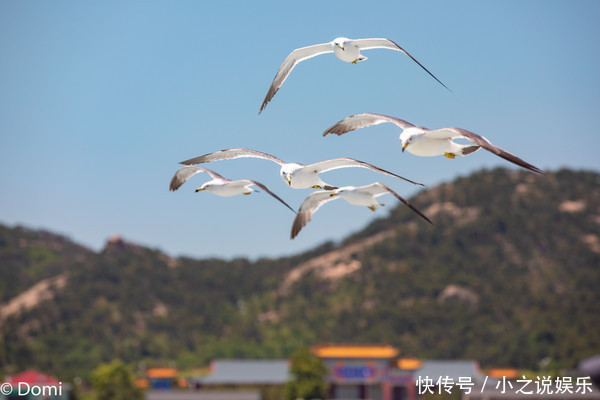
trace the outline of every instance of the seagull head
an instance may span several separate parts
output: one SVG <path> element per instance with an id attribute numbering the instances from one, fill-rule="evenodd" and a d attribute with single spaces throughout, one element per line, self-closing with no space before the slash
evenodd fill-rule
<path id="1" fill-rule="evenodd" d="M 292 175 L 291 171 L 287 171 L 286 169 L 282 168 L 280 172 L 280 175 L 283 181 L 289 185 L 287 186 L 291 186 L 292 176 Z"/>
<path id="2" fill-rule="evenodd" d="M 297 174 L 295 173 L 299 171 L 303 168 L 303 165 L 295 163 L 286 163 L 284 164 L 283 164 L 280 170 L 280 175 L 284 182 L 288 184 L 288 186 L 291 186 L 293 177 Z"/>
<path id="3" fill-rule="evenodd" d="M 195 190 L 195 192 L 198 192 L 206 190 L 210 185 L 210 182 L 207 182 L 205 183 L 200 187 Z"/>
<path id="4" fill-rule="evenodd" d="M 345 50 L 344 47 L 345 43 L 349 41 L 350 39 L 343 37 L 339 37 L 335 39 L 334 39 L 333 43 L 332 41 L 334 47 L 337 47 L 341 49 L 342 51 Z"/>
<path id="5" fill-rule="evenodd" d="M 355 189 L 355 187 L 351 186 L 344 186 L 346 187 L 341 187 L 331 191 L 330 193 L 330 197 L 341 195 L 345 193 L 349 192 Z"/>
<path id="6" fill-rule="evenodd" d="M 414 132 L 410 130 L 410 128 L 404 130 L 399 137 L 400 140 L 402 144 L 402 152 L 404 152 L 409 145 L 417 138 L 423 135 L 423 132 Z"/>

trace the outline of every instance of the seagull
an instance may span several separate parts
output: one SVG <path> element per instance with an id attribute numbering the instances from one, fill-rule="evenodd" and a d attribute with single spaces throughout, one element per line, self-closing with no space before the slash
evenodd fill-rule
<path id="1" fill-rule="evenodd" d="M 433 130 L 416 126 L 402 119 L 374 113 L 362 113 L 345 118 L 324 131 L 323 136 L 331 133 L 341 135 L 350 131 L 373 125 L 390 122 L 400 127 L 403 131 L 399 138 L 402 143 L 402 153 L 406 150 L 417 156 L 434 156 L 443 155 L 449 159 L 470 154 L 482 148 L 491 152 L 513 163 L 536 173 L 545 174 L 542 170 L 528 163 L 516 156 L 494 145 L 486 138 L 473 132 L 463 129 L 450 127 Z M 453 141 L 458 138 L 465 138 L 471 141 L 476 145 L 460 144 Z"/>
<path id="2" fill-rule="evenodd" d="M 257 186 L 265 191 L 295 213 L 296 213 L 287 203 L 275 194 L 266 186 L 259 182 L 252 180 L 240 180 L 232 181 L 211 170 L 192 165 L 183 167 L 178 170 L 173 177 L 170 183 L 170 190 L 175 191 L 185 182 L 194 175 L 204 172 L 210 175 L 213 180 L 206 182 L 200 187 L 195 190 L 195 192 L 206 191 L 222 197 L 229 197 L 241 194 L 248 195 L 257 191 L 250 186 Z"/>
<path id="3" fill-rule="evenodd" d="M 291 239 L 295 238 L 303 227 L 311 220 L 314 213 L 325 203 L 340 197 L 350 204 L 358 206 L 365 206 L 374 212 L 377 206 L 384 206 L 376 198 L 385 194 L 390 193 L 428 222 L 432 224 L 431 220 L 386 185 L 378 182 L 372 184 L 358 187 L 352 186 L 341 187 L 332 191 L 320 191 L 314 192 L 307 197 L 301 205 L 292 226 L 291 235 Z"/>
<path id="4" fill-rule="evenodd" d="M 258 151 L 242 148 L 235 148 L 222 150 L 183 161 L 179 164 L 188 165 L 199 164 L 214 161 L 240 158 L 245 157 L 262 158 L 276 163 L 281 166 L 280 175 L 284 182 L 290 187 L 296 189 L 302 189 L 307 188 L 331 190 L 337 189 L 337 187 L 327 184 L 320 179 L 319 173 L 341 168 L 352 167 L 356 167 L 367 168 L 380 173 L 399 178 L 414 184 L 424 186 L 424 185 L 405 178 L 365 162 L 349 158 L 338 158 L 326 160 L 306 165 L 295 163 L 287 163 L 272 155 Z"/>
<path id="5" fill-rule="evenodd" d="M 343 37 L 339 37 L 328 43 L 319 44 L 296 49 L 290 53 L 281 66 L 276 75 L 259 110 L 259 115 L 282 85 L 297 63 L 322 54 L 333 52 L 338 59 L 346 62 L 355 64 L 360 61 L 364 61 L 368 58 L 359 52 L 368 49 L 381 48 L 390 49 L 400 51 L 408 56 L 444 87 L 450 91 L 450 89 L 445 85 L 410 54 L 396 43 L 388 39 L 382 38 L 350 39 Z"/>

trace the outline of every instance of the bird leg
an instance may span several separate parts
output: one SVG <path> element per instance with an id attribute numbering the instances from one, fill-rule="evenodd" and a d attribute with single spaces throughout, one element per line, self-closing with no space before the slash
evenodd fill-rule
<path id="1" fill-rule="evenodd" d="M 443 154 L 445 155 L 444 156 L 450 159 L 454 159 L 455 158 L 455 154 L 447 152 Z"/>
<path id="2" fill-rule="evenodd" d="M 373 205 L 367 207 L 372 211 L 376 211 L 376 207 Z"/>
<path id="3" fill-rule="evenodd" d="M 252 193 L 250 192 L 244 192 L 243 195 L 249 195 Z"/>
<path id="4" fill-rule="evenodd" d="M 311 187 L 311 188 L 316 189 L 321 189 L 322 187 L 318 185 L 314 185 L 312 186 Z"/>

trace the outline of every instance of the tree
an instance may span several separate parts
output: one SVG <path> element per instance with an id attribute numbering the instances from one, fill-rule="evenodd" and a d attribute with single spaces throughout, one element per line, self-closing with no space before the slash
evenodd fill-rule
<path id="1" fill-rule="evenodd" d="M 327 368 L 324 364 L 321 359 L 311 354 L 308 348 L 303 348 L 298 350 L 292 355 L 291 362 L 291 372 L 295 378 L 292 381 L 288 381 L 284 388 L 284 397 L 288 400 L 304 399 L 308 400 L 313 399 L 324 399 L 326 394 L 327 385 L 325 379 L 327 372 Z"/>
<path id="2" fill-rule="evenodd" d="M 143 392 L 135 386 L 134 376 L 131 370 L 120 360 L 114 360 L 112 363 L 100 365 L 92 374 L 92 383 L 96 392 L 97 400 L 142 400 L 144 396 Z"/>

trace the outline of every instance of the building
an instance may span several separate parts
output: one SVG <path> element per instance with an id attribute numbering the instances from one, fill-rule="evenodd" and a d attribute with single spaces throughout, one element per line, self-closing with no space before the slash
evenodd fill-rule
<path id="1" fill-rule="evenodd" d="M 176 384 L 177 370 L 172 368 L 151 368 L 146 371 L 146 375 L 149 387 L 153 389 L 170 389 Z"/>
<path id="2" fill-rule="evenodd" d="M 328 369 L 327 381 L 329 385 L 329 398 L 360 399 L 390 399 L 389 391 L 400 393 L 397 398 L 401 400 L 408 389 L 406 380 L 398 379 L 397 385 L 399 389 L 391 388 L 389 380 L 390 364 L 398 355 L 398 350 L 390 346 L 385 345 L 375 346 L 353 345 L 327 345 L 313 347 L 312 352 L 323 360 Z"/>
<path id="3" fill-rule="evenodd" d="M 520 391 L 523 378 L 515 369 L 496 369 L 483 372 L 476 360 L 423 360 L 399 357 L 399 350 L 389 345 L 322 345 L 311 348 L 312 353 L 322 359 L 327 368 L 328 392 L 326 398 L 331 399 L 411 400 L 433 398 L 445 398 L 471 400 L 543 399 L 600 400 L 600 393 L 588 379 L 564 377 L 572 380 L 572 393 L 557 393 L 556 387 L 560 384 L 555 382 L 543 392 L 541 382 L 532 381 L 528 390 Z M 203 391 L 218 389 L 259 389 L 264 397 L 264 389 L 282 387 L 290 378 L 290 363 L 286 360 L 216 360 L 211 363 L 211 372 L 207 376 L 189 380 L 190 386 Z"/>
<path id="4" fill-rule="evenodd" d="M 398 358 L 399 351 L 394 347 L 386 345 L 327 345 L 317 346 L 312 349 L 315 355 L 322 358 L 328 369 L 327 380 L 329 384 L 329 398 L 334 399 L 413 400 L 419 395 L 424 394 L 424 387 L 428 392 L 439 391 L 439 384 L 452 382 L 454 384 L 460 381 L 468 381 L 473 383 L 482 382 L 485 378 L 476 361 L 438 361 L 434 360 L 422 361 L 414 359 Z M 422 382 L 428 385 L 418 385 Z"/>
<path id="5" fill-rule="evenodd" d="M 207 388 L 219 386 L 273 386 L 284 385 L 287 381 L 291 379 L 289 372 L 290 366 L 289 360 L 213 360 L 210 365 L 210 374 L 204 377 L 197 378 L 193 378 L 189 380 L 190 385 L 196 388 Z"/>

